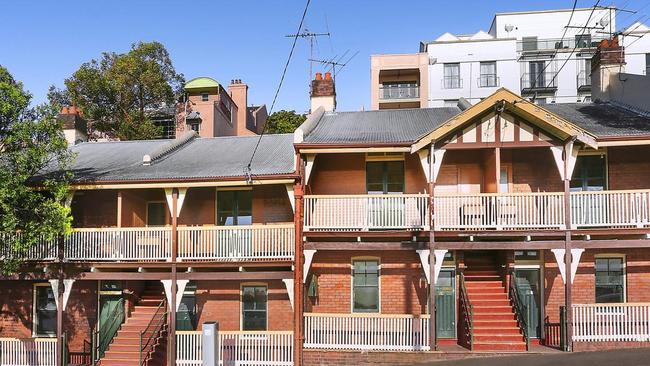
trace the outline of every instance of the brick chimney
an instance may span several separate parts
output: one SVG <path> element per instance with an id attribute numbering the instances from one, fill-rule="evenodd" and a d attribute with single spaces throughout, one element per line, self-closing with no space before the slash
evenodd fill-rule
<path id="1" fill-rule="evenodd" d="M 310 93 L 311 99 L 311 112 L 314 112 L 318 108 L 322 106 L 326 111 L 334 111 L 336 107 L 336 94 L 334 81 L 330 72 L 326 72 L 324 79 L 321 73 L 316 73 L 316 78 L 312 80 Z"/>
<path id="2" fill-rule="evenodd" d="M 247 110 L 247 94 L 248 86 L 239 79 L 233 79 L 228 87 L 228 93 L 233 101 L 237 107 L 237 113 L 234 126 L 236 135 L 242 135 L 246 134 Z"/>
<path id="3" fill-rule="evenodd" d="M 592 99 L 595 100 L 605 101 L 610 100 L 610 84 L 611 76 L 625 72 L 625 59 L 624 48 L 619 45 L 618 38 L 614 38 L 610 40 L 602 40 L 598 46 L 597 51 L 591 61 L 591 71 Z"/>
<path id="4" fill-rule="evenodd" d="M 86 142 L 88 139 L 87 122 L 83 119 L 81 111 L 75 106 L 66 107 L 63 107 L 57 118 L 63 122 L 63 129 L 65 137 L 70 147 L 71 146 L 82 142 Z"/>

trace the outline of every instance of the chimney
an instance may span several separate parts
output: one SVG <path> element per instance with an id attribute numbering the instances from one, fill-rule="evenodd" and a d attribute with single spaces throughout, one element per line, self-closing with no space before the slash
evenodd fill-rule
<path id="1" fill-rule="evenodd" d="M 69 146 L 88 141 L 87 123 L 82 116 L 82 112 L 75 106 L 65 107 L 63 107 L 57 118 L 63 122 L 63 128 L 64 134 Z"/>
<path id="2" fill-rule="evenodd" d="M 317 72 L 314 80 L 312 80 L 310 93 L 311 99 L 311 111 L 313 112 L 318 108 L 322 106 L 325 111 L 334 111 L 336 107 L 336 95 L 334 82 L 330 72 L 326 72 L 324 79 L 322 73 Z"/>
<path id="3" fill-rule="evenodd" d="M 247 94 L 248 86 L 239 79 L 233 79 L 228 87 L 228 93 L 233 101 L 237 108 L 235 123 L 235 135 L 239 135 L 246 134 L 247 108 Z"/>
<path id="4" fill-rule="evenodd" d="M 625 59 L 624 48 L 619 45 L 618 38 L 614 38 L 610 40 L 602 40 L 599 44 L 596 52 L 591 61 L 591 72 L 592 100 L 605 101 L 610 100 L 610 84 L 611 76 L 625 72 Z"/>

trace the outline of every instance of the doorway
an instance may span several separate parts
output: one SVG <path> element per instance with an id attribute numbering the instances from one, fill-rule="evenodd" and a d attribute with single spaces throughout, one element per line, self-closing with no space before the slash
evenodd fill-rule
<path id="1" fill-rule="evenodd" d="M 531 338 L 541 338 L 541 281 L 541 269 L 532 267 L 519 267 L 515 266 L 515 279 L 518 293 L 525 307 L 526 322 L 528 326 L 528 336 Z"/>
<path id="2" fill-rule="evenodd" d="M 435 288 L 436 296 L 436 333 L 438 338 L 456 338 L 456 292 L 455 288 L 456 284 L 455 278 L 456 272 L 454 268 L 443 268 L 440 271 Z"/>

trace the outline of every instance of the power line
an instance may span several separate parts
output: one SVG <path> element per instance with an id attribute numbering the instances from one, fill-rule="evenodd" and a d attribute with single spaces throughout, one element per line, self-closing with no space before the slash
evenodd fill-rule
<path id="1" fill-rule="evenodd" d="M 306 16 L 311 0 L 307 0 L 297 31 L 294 35 L 293 43 L 291 48 L 286 62 L 277 88 L 270 108 L 268 114 L 270 116 L 273 110 L 286 75 L 287 70 L 294 52 L 296 44 Z M 258 139 L 246 169 L 247 180 L 251 181 L 251 165 L 262 138 L 266 130 L 267 124 L 269 123 L 265 124 L 261 133 Z"/>

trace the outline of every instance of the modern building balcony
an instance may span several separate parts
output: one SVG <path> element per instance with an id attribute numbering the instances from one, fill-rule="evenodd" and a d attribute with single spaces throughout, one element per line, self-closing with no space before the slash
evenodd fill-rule
<path id="1" fill-rule="evenodd" d="M 303 198 L 305 203 L 304 222 L 304 231 L 366 231 L 389 230 L 428 230 L 428 194 L 367 194 L 365 195 L 307 195 Z"/>
<path id="2" fill-rule="evenodd" d="M 521 90 L 522 94 L 528 94 L 536 92 L 553 92 L 557 90 L 557 72 L 553 71 L 547 71 L 539 73 L 523 73 L 520 80 L 521 84 Z"/>
<path id="3" fill-rule="evenodd" d="M 420 96 L 419 87 L 417 84 L 404 84 L 406 85 L 388 86 L 384 86 L 380 87 L 379 92 L 379 98 L 380 102 L 387 101 L 396 101 L 415 100 L 419 100 Z"/>
<path id="4" fill-rule="evenodd" d="M 548 51 L 555 52 L 555 50 L 565 50 L 570 51 L 574 48 L 579 49 L 595 49 L 601 40 L 605 39 L 605 37 L 596 37 L 588 35 L 580 37 L 570 38 L 568 37 L 564 39 L 555 38 L 547 39 L 537 39 L 537 37 L 531 37 L 527 38 L 525 37 L 521 40 L 517 41 L 517 52 L 523 52 L 527 53 L 532 52 L 541 52 Z"/>
<path id="5" fill-rule="evenodd" d="M 577 85 L 578 91 L 582 92 L 586 92 L 591 91 L 591 76 L 590 72 L 586 71 L 583 70 L 578 73 L 577 78 Z"/>
<path id="6" fill-rule="evenodd" d="M 295 232 L 293 223 L 264 225 L 218 226 L 178 226 L 178 247 L 177 260 L 185 262 L 205 261 L 228 262 L 281 261 L 294 260 Z M 73 262 L 163 262 L 170 261 L 172 257 L 172 238 L 173 232 L 171 226 L 157 227 L 97 228 L 78 228 L 73 230 L 71 234 L 64 239 L 64 261 Z M 26 260 L 39 261 L 52 261 L 57 259 L 57 241 L 42 241 L 20 256 L 10 250 L 10 246 L 5 245 L 3 255 L 8 258 L 19 256 Z M 4 240 L 5 244 L 9 244 L 11 240 Z"/>

